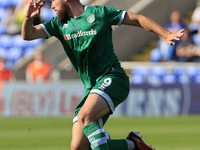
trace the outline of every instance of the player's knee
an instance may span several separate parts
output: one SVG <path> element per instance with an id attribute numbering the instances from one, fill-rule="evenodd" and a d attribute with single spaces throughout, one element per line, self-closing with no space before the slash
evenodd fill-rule
<path id="1" fill-rule="evenodd" d="M 95 119 L 96 118 L 92 117 L 92 115 L 87 113 L 81 112 L 79 112 L 78 116 L 78 120 L 79 124 L 83 127 L 95 121 Z"/>
<path id="2" fill-rule="evenodd" d="M 80 112 L 78 115 L 78 121 L 79 123 L 82 127 L 88 124 L 89 124 L 89 119 L 90 121 L 89 117 L 90 119 L 89 115 L 87 115 L 83 113 Z"/>

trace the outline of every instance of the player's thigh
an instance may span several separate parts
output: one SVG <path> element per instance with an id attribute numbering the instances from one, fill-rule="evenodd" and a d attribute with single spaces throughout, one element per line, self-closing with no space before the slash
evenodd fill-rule
<path id="1" fill-rule="evenodd" d="M 83 133 L 82 129 L 79 124 L 80 123 L 76 122 L 73 124 L 72 133 L 71 148 L 71 150 L 88 150 L 90 145 L 88 140 L 84 133 Z"/>
<path id="2" fill-rule="evenodd" d="M 110 110 L 110 109 L 107 103 L 103 97 L 97 94 L 93 93 L 94 94 L 89 94 L 89 95 L 86 100 L 78 115 L 79 124 L 83 127 L 84 126 L 90 123 L 94 122 L 98 122 L 101 118 L 107 114 L 109 114 Z"/>

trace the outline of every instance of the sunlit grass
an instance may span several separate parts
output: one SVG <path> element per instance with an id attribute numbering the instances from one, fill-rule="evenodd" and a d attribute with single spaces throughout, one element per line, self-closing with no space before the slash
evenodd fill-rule
<path id="1" fill-rule="evenodd" d="M 148 118 L 144 117 L 140 118 L 130 117 L 114 117 L 110 118 L 104 128 L 108 131 L 113 139 L 125 138 L 131 130 L 140 131 L 140 132 L 146 142 L 154 147 L 158 150 L 167 150 L 171 149 L 176 150 L 200 150 L 200 116 L 188 116 L 186 117 L 170 117 L 166 118 L 162 117 L 156 118 Z M 5 150 L 66 150 L 70 150 L 72 119 L 71 117 L 47 118 L 0 118 L 0 149 Z"/>

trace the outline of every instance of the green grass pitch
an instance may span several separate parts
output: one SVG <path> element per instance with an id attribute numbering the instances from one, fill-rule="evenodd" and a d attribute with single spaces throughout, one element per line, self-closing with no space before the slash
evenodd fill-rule
<path id="1" fill-rule="evenodd" d="M 112 138 L 125 138 L 131 130 L 139 131 L 143 135 L 143 139 L 149 144 L 153 145 L 157 150 L 200 150 L 200 116 L 187 116 L 185 117 L 144 117 L 139 118 L 131 117 L 114 117 L 110 118 L 104 128 L 109 132 Z M 71 133 L 72 119 L 71 117 L 62 117 L 56 118 L 52 117 L 42 118 L 26 118 L 22 117 L 10 118 L 6 118 L 0 117 L 0 150 L 70 150 Z"/>

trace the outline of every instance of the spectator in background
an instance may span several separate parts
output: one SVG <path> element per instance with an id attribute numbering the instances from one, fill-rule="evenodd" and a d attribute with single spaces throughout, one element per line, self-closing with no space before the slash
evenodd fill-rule
<path id="1" fill-rule="evenodd" d="M 199 53 L 198 55 L 199 48 L 195 46 L 190 37 L 190 34 L 188 30 L 185 30 L 185 32 L 182 38 L 181 39 L 181 40 L 177 46 L 176 53 L 179 58 L 179 61 L 182 62 L 193 62 L 198 60 L 199 58 Z"/>
<path id="2" fill-rule="evenodd" d="M 193 41 L 195 46 L 196 46 L 196 51 L 195 52 L 198 57 L 194 60 L 197 62 L 200 62 L 200 26 L 197 33 L 198 34 L 193 35 L 192 38 Z"/>
<path id="3" fill-rule="evenodd" d="M 200 48 L 200 26 L 197 31 L 197 34 L 193 35 L 192 38 L 193 41 L 195 45 L 199 48 Z"/>
<path id="4" fill-rule="evenodd" d="M 162 38 L 159 39 L 159 40 L 156 48 L 152 50 L 151 56 L 150 57 L 150 61 L 157 62 L 174 61 L 178 61 L 178 58 L 176 54 L 176 47 L 178 43 L 178 41 L 175 41 L 175 45 L 174 46 L 170 45 Z M 180 12 L 176 10 L 172 12 L 170 16 L 170 22 L 166 24 L 165 28 L 174 33 L 182 29 L 186 28 L 186 25 L 182 22 Z"/>
<path id="5" fill-rule="evenodd" d="M 181 29 L 187 28 L 186 27 L 186 25 L 182 22 L 181 15 L 179 11 L 176 10 L 172 12 L 170 16 L 170 21 L 165 27 L 173 33 L 174 33 L 180 30 Z"/>
<path id="6" fill-rule="evenodd" d="M 9 11 L 9 15 L 8 13 L 4 18 L 5 18 L 8 25 L 7 32 L 7 33 L 12 35 L 15 34 L 20 34 L 21 32 L 21 27 L 24 17 L 24 13 L 26 9 L 26 7 L 28 4 L 30 0 L 19 0 L 19 2 L 17 6 L 16 7 L 16 8 L 12 6 L 10 6 L 8 10 Z M 40 23 L 40 21 L 39 17 L 36 17 L 33 22 L 34 25 L 36 25 Z"/>
<path id="7" fill-rule="evenodd" d="M 14 80 L 14 77 L 12 71 L 6 68 L 5 67 L 6 59 L 4 57 L 0 57 L 0 94 L 2 92 L 3 86 L 3 82 L 10 82 Z"/>
<path id="8" fill-rule="evenodd" d="M 4 27 L 5 29 L 5 33 L 9 32 L 8 31 L 8 30 L 12 32 L 12 31 L 17 29 L 16 25 L 13 23 L 13 17 L 11 16 L 13 16 L 15 11 L 15 7 L 11 5 L 6 9 L 6 10 L 5 14 L 2 19 L 1 23 L 1 27 Z"/>
<path id="9" fill-rule="evenodd" d="M 36 51 L 34 55 L 34 61 L 27 65 L 26 74 L 26 79 L 28 83 L 37 83 L 42 82 L 46 83 L 51 81 L 50 78 L 52 69 L 52 65 L 49 63 L 44 61 L 43 58 L 42 52 L 38 51 Z"/>
<path id="10" fill-rule="evenodd" d="M 191 19 L 191 21 L 189 25 L 189 29 L 192 34 L 196 34 L 198 30 L 198 29 L 200 26 L 200 0 L 198 0 L 197 3 L 196 7 L 193 12 Z"/>

